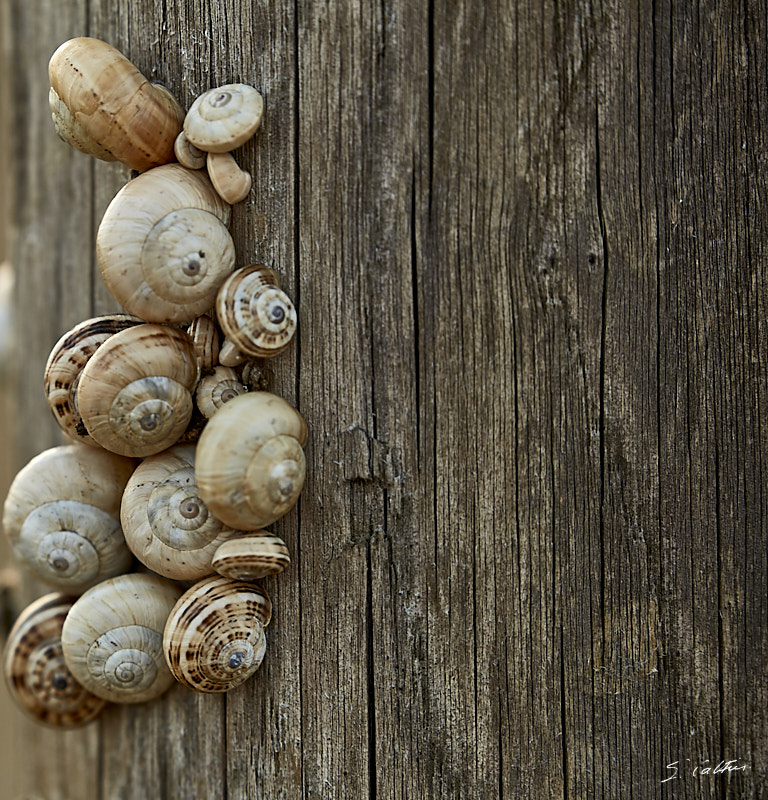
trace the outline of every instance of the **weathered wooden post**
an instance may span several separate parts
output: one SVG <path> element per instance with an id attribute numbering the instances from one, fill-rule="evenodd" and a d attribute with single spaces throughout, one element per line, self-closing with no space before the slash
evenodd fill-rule
<path id="1" fill-rule="evenodd" d="M 766 339 L 768 9 L 764 0 L 643 3 L 521 0 L 486 2 L 282 3 L 9 0 L 13 139 L 14 237 L 18 352 L 16 466 L 60 440 L 40 391 L 43 363 L 58 335 L 85 317 L 115 309 L 93 264 L 98 220 L 128 173 L 78 154 L 57 140 L 47 111 L 47 61 L 57 44 L 77 34 L 105 38 L 186 103 L 211 86 L 240 79 L 259 88 L 267 102 L 263 129 L 240 159 L 256 178 L 251 197 L 235 208 L 232 229 L 241 257 L 273 264 L 300 311 L 297 345 L 275 363 L 275 390 L 298 405 L 309 425 L 308 478 L 299 507 L 275 526 L 294 554 L 291 570 L 265 582 L 276 607 L 265 663 L 252 681 L 225 696 L 200 696 L 180 687 L 147 706 L 116 708 L 82 732 L 43 731 L 15 714 L 9 798 L 345 798 L 760 797 L 768 768 L 768 605 L 763 462 L 768 453 Z"/>

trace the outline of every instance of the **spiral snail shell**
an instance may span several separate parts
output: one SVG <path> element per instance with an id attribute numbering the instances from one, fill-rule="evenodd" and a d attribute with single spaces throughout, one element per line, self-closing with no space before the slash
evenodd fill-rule
<path id="1" fill-rule="evenodd" d="M 219 347 L 219 335 L 216 323 L 210 316 L 202 315 L 193 320 L 187 328 L 187 332 L 191 339 L 198 366 L 201 373 L 209 371 L 218 363 Z"/>
<path id="2" fill-rule="evenodd" d="M 124 571 L 130 565 L 131 555 L 126 545 L 119 522 L 119 509 L 123 490 L 134 467 L 133 461 L 99 449 L 78 444 L 50 448 L 32 459 L 16 476 L 6 498 L 3 515 L 3 526 L 10 540 L 16 559 L 52 587 L 70 594 L 77 594 L 100 581 Z"/>
<path id="3" fill-rule="evenodd" d="M 206 418 L 210 418 L 219 408 L 239 395 L 246 392 L 246 388 L 238 377 L 236 372 L 231 367 L 217 366 L 211 374 L 207 375 L 200 380 L 196 390 L 196 400 L 199 410 Z"/>
<path id="4" fill-rule="evenodd" d="M 260 530 L 289 511 L 297 501 L 305 477 L 305 457 L 302 447 L 306 440 L 307 430 L 303 418 L 286 400 L 267 392 L 250 392 L 234 398 L 220 408 L 207 424 L 201 435 L 196 452 L 196 474 L 199 493 L 211 512 L 226 524 L 238 530 Z"/>
<path id="5" fill-rule="evenodd" d="M 264 629 L 271 617 L 271 603 L 266 593 L 257 585 L 234 581 L 218 575 L 202 580 L 184 593 L 169 615 L 163 638 L 164 651 L 167 664 L 177 681 L 200 692 L 226 692 L 239 685 L 249 678 L 261 664 L 266 651 L 266 640 Z"/>
<path id="6" fill-rule="evenodd" d="M 95 441 L 110 451 L 135 457 L 143 457 L 157 453 L 174 444 L 184 432 L 192 416 L 193 404 L 192 393 L 199 377 L 191 341 L 183 331 L 162 325 L 144 324 L 126 329 L 110 337 L 94 354 L 83 369 L 77 392 L 77 404 L 85 426 Z"/>
<path id="7" fill-rule="evenodd" d="M 223 542 L 215 552 L 212 562 L 213 569 L 220 574 L 236 580 L 250 581 L 281 572 L 290 565 L 290 555 L 284 540 L 266 531 L 258 531 L 237 536 Z"/>
<path id="8" fill-rule="evenodd" d="M 185 168 L 179 164 L 167 164 L 138 176 L 120 190 L 107 208 L 98 230 L 96 246 L 99 269 L 110 292 L 129 312 L 151 322 L 177 323 L 191 320 L 212 308 L 219 287 L 234 268 L 236 251 L 227 227 L 231 208 L 220 199 L 204 172 Z"/>
<path id="9" fill-rule="evenodd" d="M 50 594 L 40 598 L 27 607 L 18 618 L 9 633 L 4 656 L 4 670 L 10 693 L 22 709 L 36 720 L 55 727 L 68 728 L 84 725 L 97 717 L 106 705 L 106 701 L 89 692 L 75 680 L 65 662 L 61 642 L 61 632 L 64 621 L 72 605 L 72 600 L 61 594 Z"/>
<path id="10" fill-rule="evenodd" d="M 210 90 L 199 96 L 191 106 L 184 120 L 184 132 L 188 141 L 201 150 L 210 153 L 220 153 L 232 151 L 246 142 L 255 134 L 261 122 L 264 108 L 263 98 L 255 88 L 245 84 L 227 84 Z"/>
<path id="11" fill-rule="evenodd" d="M 165 664 L 162 640 L 164 627 L 171 610 L 181 594 L 181 590 L 174 584 L 156 575 L 133 573 L 115 577 L 92 587 L 74 603 L 63 625 L 61 638 L 65 661 L 75 678 L 92 693 L 106 700 L 121 703 L 134 703 L 149 700 L 160 695 L 172 685 L 173 677 Z"/>

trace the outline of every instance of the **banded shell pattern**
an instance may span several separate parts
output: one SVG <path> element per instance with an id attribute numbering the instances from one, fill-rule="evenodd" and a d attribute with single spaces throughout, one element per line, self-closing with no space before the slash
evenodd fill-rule
<path id="1" fill-rule="evenodd" d="M 207 375 L 200 380 L 196 390 L 196 402 L 201 413 L 207 418 L 212 417 L 214 413 L 226 403 L 246 392 L 246 388 L 238 377 L 236 372 L 231 367 L 217 366 L 211 374 Z"/>
<path id="2" fill-rule="evenodd" d="M 213 557 L 212 566 L 220 574 L 235 580 L 251 581 L 281 572 L 290 565 L 290 556 L 287 546 L 281 538 L 266 531 L 258 531 L 231 538 L 220 545 Z"/>

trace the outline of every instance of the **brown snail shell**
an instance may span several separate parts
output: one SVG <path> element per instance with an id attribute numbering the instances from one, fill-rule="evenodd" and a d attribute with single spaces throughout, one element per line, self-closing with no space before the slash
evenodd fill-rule
<path id="1" fill-rule="evenodd" d="M 294 306 L 286 294 L 278 288 L 276 274 L 264 265 L 251 265 L 234 271 L 223 283 L 216 298 L 216 314 L 226 339 L 220 351 L 220 363 L 229 366 L 235 366 L 248 358 L 257 357 L 271 357 L 280 353 L 289 345 L 295 331 L 297 320 Z"/>
<path id="2" fill-rule="evenodd" d="M 117 160 L 140 172 L 174 160 L 173 143 L 182 126 L 185 113 L 167 89 L 151 84 L 127 58 L 107 43 L 94 38 L 78 37 L 63 43 L 55 52 L 49 62 L 50 93 L 49 100 L 55 126 L 59 135 L 77 149 L 103 160 Z"/>
<path id="3" fill-rule="evenodd" d="M 282 571 L 290 565 L 290 556 L 287 546 L 281 538 L 266 531 L 259 531 L 234 537 L 222 543 L 214 554 L 212 565 L 216 572 L 232 579 L 247 581 L 256 580 Z"/>
<path id="4" fill-rule="evenodd" d="M 161 323 L 177 323 L 191 320 L 212 308 L 219 288 L 235 267 L 235 246 L 226 227 L 231 208 L 221 200 L 204 172 L 187 169 L 179 164 L 169 164 L 140 175 L 124 186 L 110 203 L 99 227 L 96 246 L 99 269 L 110 292 L 125 309 L 147 321 Z"/>
<path id="5" fill-rule="evenodd" d="M 125 571 L 132 560 L 120 527 L 119 511 L 123 490 L 134 467 L 134 462 L 103 450 L 79 444 L 73 444 L 49 449 L 35 457 L 16 475 L 6 498 L 3 515 L 3 527 L 10 540 L 16 560 L 52 587 L 69 594 L 77 594 L 100 581 Z"/>
<path id="6" fill-rule="evenodd" d="M 125 489 L 121 509 L 121 519 L 127 544 L 140 561 L 152 570 L 166 577 L 181 580 L 196 580 L 213 572 L 212 559 L 220 544 L 238 533 L 213 516 L 199 496 L 194 474 L 195 446 L 177 446 L 144 460 L 132 475 Z"/>
<path id="7" fill-rule="evenodd" d="M 195 355 L 201 373 L 209 371 L 218 363 L 219 347 L 219 335 L 216 323 L 212 318 L 206 315 L 201 315 L 193 320 L 187 328 L 187 332 L 192 341 Z"/>
<path id="8" fill-rule="evenodd" d="M 307 436 L 306 424 L 298 411 L 282 398 L 267 392 L 250 392 L 234 398 L 220 408 L 207 424 L 200 437 L 196 454 L 196 474 L 199 493 L 211 512 L 229 526 L 239 530 L 252 530 L 264 528 L 289 511 L 297 501 L 305 477 L 305 456 L 302 448 Z"/>
<path id="9" fill-rule="evenodd" d="M 255 88 L 244 84 L 228 84 L 210 90 L 197 98 L 189 109 L 184 121 L 184 132 L 187 139 L 199 149 L 209 153 L 220 153 L 232 151 L 246 142 L 255 134 L 261 122 L 264 108 L 263 98 Z"/>
<path id="10" fill-rule="evenodd" d="M 92 693 L 106 700 L 121 703 L 143 702 L 159 696 L 173 684 L 173 678 L 166 665 L 163 654 L 162 634 L 169 614 L 182 591 L 172 582 L 151 574 L 132 573 L 115 577 L 92 587 L 75 602 L 65 620 L 62 631 L 62 644 L 65 660 L 74 677 Z"/>
<path id="11" fill-rule="evenodd" d="M 163 638 L 166 661 L 176 680 L 188 687 L 203 692 L 218 692 L 227 691 L 239 685 L 249 678 L 261 664 L 266 651 L 264 628 L 271 618 L 271 603 L 264 589 L 255 585 L 215 576 L 203 580 L 185 592 L 169 615 Z"/>
<path id="12" fill-rule="evenodd" d="M 244 394 L 247 390 L 238 377 L 236 372 L 231 367 L 217 366 L 212 373 L 203 377 L 198 384 L 196 391 L 196 400 L 199 410 L 206 418 L 210 418 L 219 408 L 239 395 Z"/>
<path id="13" fill-rule="evenodd" d="M 135 457 L 143 457 L 160 452 L 174 444 L 184 432 L 192 416 L 193 404 L 192 393 L 199 377 L 191 340 L 183 331 L 162 325 L 144 324 L 132 327 L 115 334 L 96 351 L 82 371 L 77 393 L 77 404 L 86 428 L 95 441 L 110 451 Z"/>
<path id="14" fill-rule="evenodd" d="M 61 632 L 64 621 L 72 605 L 72 599 L 60 594 L 49 594 L 35 601 L 24 610 L 11 629 L 5 648 L 4 671 L 11 695 L 21 708 L 36 720 L 58 728 L 70 728 L 86 724 L 96 718 L 106 705 L 106 701 L 89 692 L 75 680 L 65 662 L 61 642 Z"/>
<path id="15" fill-rule="evenodd" d="M 44 376 L 44 388 L 47 400 L 55 419 L 66 435 L 75 441 L 98 446 L 89 435 L 77 408 L 76 401 L 76 391 L 82 369 L 99 346 L 115 333 L 142 322 L 139 318 L 125 314 L 114 314 L 95 318 L 84 321 L 62 336 L 53 348 L 47 360 Z"/>

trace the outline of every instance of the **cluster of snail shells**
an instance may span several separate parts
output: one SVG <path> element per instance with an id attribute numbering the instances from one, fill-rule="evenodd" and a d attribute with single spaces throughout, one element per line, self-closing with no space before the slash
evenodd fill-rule
<path id="1" fill-rule="evenodd" d="M 52 57 L 50 105 L 58 133 L 77 148 L 104 160 L 119 160 L 141 173 L 119 191 L 104 215 L 96 240 L 97 261 L 107 286 L 127 312 L 86 320 L 62 336 L 53 348 L 44 372 L 45 394 L 55 420 L 72 443 L 48 450 L 31 460 L 14 479 L 4 506 L 3 525 L 17 560 L 55 591 L 27 607 L 11 630 L 5 653 L 5 672 L 12 694 L 24 710 L 45 723 L 66 727 L 91 721 L 108 702 L 137 703 L 157 697 L 176 681 L 203 692 L 227 691 L 250 677 L 263 660 L 272 607 L 267 593 L 252 581 L 279 572 L 291 562 L 285 542 L 265 529 L 295 505 L 304 482 L 306 426 L 299 412 L 283 399 L 262 389 L 263 366 L 256 360 L 282 353 L 296 330 L 296 311 L 270 268 L 255 264 L 235 270 L 236 252 L 227 228 L 231 205 L 249 193 L 232 190 L 232 181 L 244 180 L 229 153 L 256 133 L 263 110 L 262 98 L 254 88 L 228 84 L 199 97 L 186 116 L 167 89 L 150 84 L 126 58 L 102 41 L 82 37 L 63 44 Z M 136 557 L 145 571 L 130 571 Z"/>

